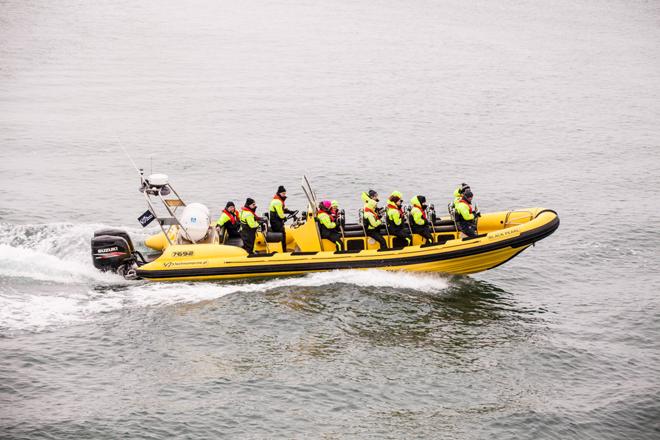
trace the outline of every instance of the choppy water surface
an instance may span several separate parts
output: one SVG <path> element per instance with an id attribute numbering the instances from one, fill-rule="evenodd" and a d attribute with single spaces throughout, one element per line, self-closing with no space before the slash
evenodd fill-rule
<path id="1" fill-rule="evenodd" d="M 660 437 L 660 256 L 658 192 L 660 185 L 660 9 L 654 2 L 335 1 L 286 0 L 247 2 L 1 2 L 0 10 L 0 438 L 509 438 L 654 439 Z M 355 271 L 315 274 L 303 277 L 224 283 L 148 284 L 94 271 L 88 241 L 95 228 L 124 226 L 138 241 L 151 231 L 139 229 L 136 218 L 144 210 L 135 175 L 119 144 L 144 168 L 168 173 L 185 200 L 207 203 L 216 214 L 228 199 L 256 198 L 262 210 L 279 183 L 288 187 L 291 207 L 304 205 L 298 178 L 307 173 L 322 197 L 333 197 L 354 213 L 363 189 L 425 193 L 437 206 L 444 206 L 458 182 L 470 182 L 483 211 L 544 205 L 559 212 L 563 224 L 555 234 L 498 269 L 469 277 Z"/>

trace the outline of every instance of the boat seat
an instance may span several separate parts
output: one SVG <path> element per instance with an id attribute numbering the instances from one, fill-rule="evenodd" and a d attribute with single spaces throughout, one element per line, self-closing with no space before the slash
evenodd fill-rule
<path id="1" fill-rule="evenodd" d="M 362 231 L 363 229 L 361 225 L 357 224 L 345 224 L 343 228 L 345 232 L 348 231 Z"/>
<path id="2" fill-rule="evenodd" d="M 351 238 L 353 238 L 358 237 L 363 238 L 365 235 L 362 229 L 358 230 L 352 230 L 350 231 L 344 230 L 344 237 Z"/>
<path id="3" fill-rule="evenodd" d="M 243 247 L 243 240 L 240 238 L 238 237 L 234 237 L 236 238 L 227 238 L 224 243 L 226 245 L 236 246 L 239 247 Z"/>
<path id="4" fill-rule="evenodd" d="M 243 247 L 243 242 L 241 237 L 229 237 L 227 231 L 225 227 L 219 228 L 221 227 L 216 226 L 216 232 L 219 238 L 217 244 L 231 245 L 232 246 Z M 225 237 L 223 242 L 222 237 Z"/>
<path id="5" fill-rule="evenodd" d="M 364 231 L 361 227 L 359 230 L 348 230 L 344 229 L 344 236 L 347 238 L 365 237 Z M 452 223 L 451 225 L 435 226 L 435 233 L 441 234 L 439 233 L 457 232 L 455 227 Z M 388 235 L 385 227 L 381 227 L 379 230 L 380 234 L 384 236 Z"/>
<path id="6" fill-rule="evenodd" d="M 448 225 L 438 226 L 436 224 L 435 228 L 435 232 L 439 233 L 446 232 L 456 232 L 456 229 L 453 223 L 452 221 L 452 223 Z"/>
<path id="7" fill-rule="evenodd" d="M 443 219 L 438 219 L 433 223 L 436 228 L 438 232 L 440 232 L 440 228 L 439 230 L 438 227 L 447 226 L 454 226 L 454 222 L 452 219 L 448 219 L 442 220 Z M 361 225 L 359 224 L 346 224 L 344 227 L 344 231 L 361 231 L 363 230 Z"/>
<path id="8" fill-rule="evenodd" d="M 267 231 L 266 236 L 266 241 L 269 242 L 281 242 L 283 237 L 283 233 L 279 232 L 275 232 Z"/>
<path id="9" fill-rule="evenodd" d="M 447 219 L 443 220 L 441 219 L 437 219 L 434 223 L 434 224 L 436 227 L 441 226 L 452 226 L 454 225 L 454 221 L 451 219 Z"/>

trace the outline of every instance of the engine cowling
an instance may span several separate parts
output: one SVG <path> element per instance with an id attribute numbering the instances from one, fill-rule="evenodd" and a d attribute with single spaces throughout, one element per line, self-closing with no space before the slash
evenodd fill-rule
<path id="1" fill-rule="evenodd" d="M 92 255 L 94 266 L 101 271 L 106 271 L 117 272 L 124 266 L 132 264 L 134 258 L 132 252 L 132 244 L 129 237 L 127 242 L 127 239 L 121 236 L 115 235 L 99 235 L 92 238 L 91 245 Z"/>
<path id="2" fill-rule="evenodd" d="M 101 236 L 116 236 L 124 238 L 129 246 L 131 254 L 135 249 L 135 248 L 129 235 L 126 231 L 120 229 L 114 228 L 108 228 L 106 229 L 98 230 L 94 232 L 94 237 Z"/>

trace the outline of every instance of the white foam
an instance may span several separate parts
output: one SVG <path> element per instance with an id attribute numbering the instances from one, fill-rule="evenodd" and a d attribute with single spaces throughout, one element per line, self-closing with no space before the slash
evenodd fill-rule
<path id="1" fill-rule="evenodd" d="M 446 280 L 437 276 L 429 274 L 417 274 L 401 272 L 393 272 L 372 269 L 368 270 L 350 270 L 325 272 L 309 274 L 303 277 L 275 279 L 258 283 L 234 284 L 206 283 L 187 284 L 157 283 L 142 285 L 132 301 L 142 306 L 164 305 L 195 302 L 217 299 L 229 294 L 245 292 L 262 292 L 280 288 L 313 287 L 334 284 L 349 284 L 366 287 L 389 287 L 399 289 L 408 289 L 430 293 L 439 292 L 448 286 Z"/>
<path id="2" fill-rule="evenodd" d="M 257 283 L 231 284 L 221 283 L 155 283 L 133 282 L 128 289 L 118 291 L 110 290 L 103 292 L 91 289 L 85 294 L 61 296 L 35 295 L 0 295 L 0 327 L 15 330 L 26 330 L 37 331 L 56 326 L 73 325 L 94 320 L 101 314 L 125 309 L 164 306 L 214 300 L 230 294 L 263 292 L 275 289 L 320 286 L 335 284 L 351 284 L 360 286 L 387 287 L 428 292 L 438 292 L 447 287 L 447 281 L 435 275 L 371 270 L 349 270 L 309 274 L 305 277 L 276 279 Z"/>
<path id="3" fill-rule="evenodd" d="M 29 278 L 41 281 L 48 281 L 62 283 L 82 283 L 90 281 L 98 281 L 110 283 L 122 283 L 123 279 L 116 274 L 99 272 L 93 265 L 90 256 L 88 262 L 84 263 L 74 260 L 66 260 L 54 255 L 30 249 L 13 247 L 0 243 L 0 276 L 9 277 Z"/>
<path id="4" fill-rule="evenodd" d="M 8 296 L 1 295 L 0 300 L 0 328 L 16 330 L 39 330 L 59 324 L 71 324 L 84 321 L 85 316 L 84 311 L 79 305 L 85 299 L 77 297 L 59 297 L 34 295 Z"/>
<path id="5" fill-rule="evenodd" d="M 423 273 L 415 273 L 396 271 L 388 271 L 373 269 L 367 270 L 349 270 L 314 273 L 305 277 L 287 280 L 275 280 L 264 284 L 270 284 L 274 287 L 291 286 L 303 286 L 307 287 L 325 285 L 339 283 L 349 284 L 366 287 L 389 287 L 399 289 L 409 289 L 431 293 L 440 291 L 448 287 L 448 285 L 445 279 L 433 274 Z"/>
<path id="6" fill-rule="evenodd" d="M 100 281 L 110 283 L 120 283 L 124 281 L 119 276 L 100 272 L 92 265 L 90 242 L 95 230 L 108 227 L 100 224 L 73 224 L 61 223 L 26 225 L 17 225 L 0 223 L 0 276 L 9 277 L 31 278 L 36 280 L 63 283 L 85 283 L 91 281 Z M 141 238 L 146 235 L 144 231 L 131 229 L 129 233 L 136 238 Z"/>

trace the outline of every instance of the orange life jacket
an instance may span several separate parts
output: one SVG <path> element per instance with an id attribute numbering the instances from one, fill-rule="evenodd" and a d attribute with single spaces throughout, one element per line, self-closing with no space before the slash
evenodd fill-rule
<path id="1" fill-rule="evenodd" d="M 228 216 L 232 225 L 235 225 L 239 220 L 238 215 L 234 213 L 229 212 L 227 209 L 224 209 L 223 212 L 224 213 Z"/>

